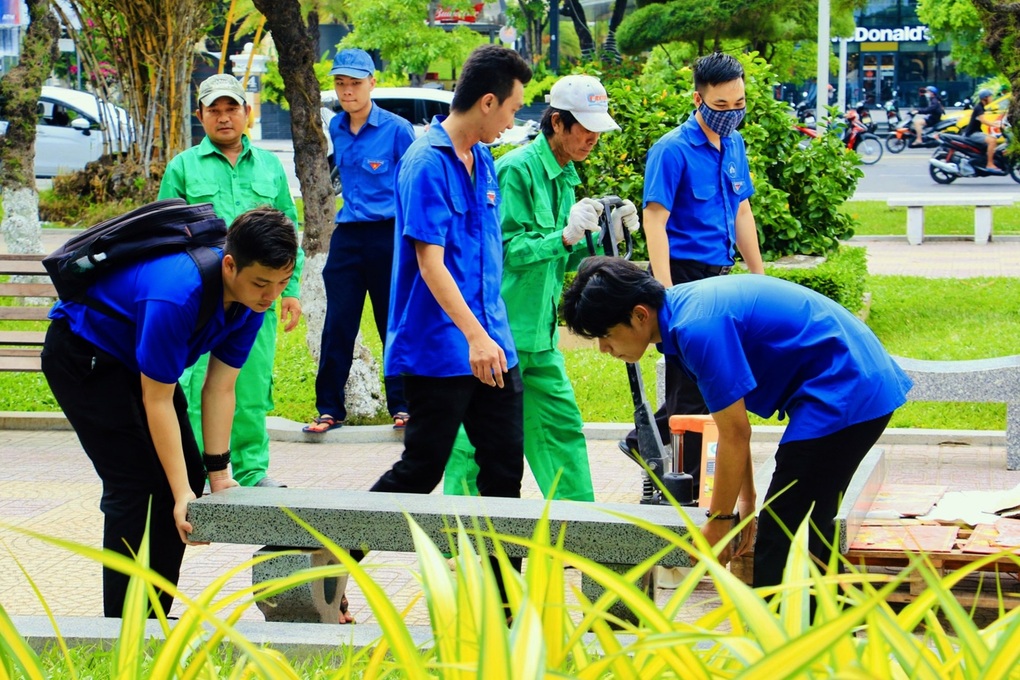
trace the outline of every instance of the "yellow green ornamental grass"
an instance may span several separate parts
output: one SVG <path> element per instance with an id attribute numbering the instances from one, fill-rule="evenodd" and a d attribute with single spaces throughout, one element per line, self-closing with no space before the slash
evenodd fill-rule
<path id="1" fill-rule="evenodd" d="M 486 680 L 708 678 L 780 680 L 786 678 L 900 679 L 935 680 L 1020 678 L 1020 610 L 1007 611 L 1001 604 L 997 621 L 980 630 L 950 590 L 963 577 L 1002 556 L 990 556 L 941 579 L 920 554 L 896 577 L 856 572 L 835 575 L 836 559 L 823 574 L 807 555 L 808 524 L 798 527 L 782 586 L 755 591 L 715 561 L 711 548 L 692 524 L 691 541 L 636 519 L 630 520 L 698 558 L 697 564 L 664 605 L 658 607 L 634 582 L 662 556 L 655 555 L 623 576 L 566 550 L 547 520 L 529 541 L 497 535 L 480 520 L 450 530 L 459 557 L 452 572 L 440 550 L 409 517 L 415 541 L 420 579 L 431 622 L 432 644 L 424 650 L 415 644 L 401 614 L 365 568 L 309 525 L 293 517 L 339 559 L 340 565 L 319 567 L 229 594 L 220 592 L 232 576 L 271 556 L 251 559 L 218 579 L 192 599 L 148 569 L 145 550 L 135 559 L 9 527 L 127 573 L 132 577 L 120 638 L 111 653 L 80 654 L 58 637 L 56 652 L 39 656 L 24 640 L 0 605 L 0 678 L 196 678 L 425 678 Z M 248 641 L 232 627 L 254 603 L 302 582 L 347 574 L 357 582 L 384 633 L 374 646 L 359 650 L 343 647 L 318 663 L 292 662 L 277 652 Z M 145 616 L 158 586 L 185 604 L 185 612 L 173 626 L 158 612 L 166 641 L 145 640 Z M 717 606 L 693 623 L 674 621 L 701 579 L 708 576 L 719 593 Z M 577 591 L 567 598 L 564 568 L 573 567 L 606 587 L 607 594 L 592 603 Z M 489 559 L 478 559 L 486 539 L 493 541 L 508 593 L 513 622 L 508 624 Z M 922 578 L 928 587 L 915 601 L 895 611 L 886 597 L 910 576 Z M 505 543 L 522 543 L 529 552 L 523 576 L 513 570 L 501 546 Z M 608 613 L 617 598 L 640 616 L 640 625 L 630 625 Z M 812 595 L 817 607 L 813 622 L 809 616 Z"/>

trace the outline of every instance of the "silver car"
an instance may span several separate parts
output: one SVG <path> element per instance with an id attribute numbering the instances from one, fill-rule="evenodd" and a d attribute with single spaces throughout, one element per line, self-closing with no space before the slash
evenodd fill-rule
<path id="1" fill-rule="evenodd" d="M 454 92 L 434 88 L 390 87 L 375 87 L 371 93 L 372 101 L 381 107 L 406 119 L 414 126 L 416 137 L 422 136 L 435 115 L 448 115 Z M 333 147 L 329 132 L 329 121 L 340 109 L 338 98 L 334 90 L 327 90 L 320 93 L 322 104 L 320 111 L 327 142 L 327 151 L 333 186 L 338 196 L 341 192 L 339 176 L 333 160 Z M 491 146 L 506 144 L 522 145 L 528 142 L 539 133 L 537 122 L 517 120 L 514 128 L 505 131 Z"/>
<path id="2" fill-rule="evenodd" d="M 127 149 L 132 133 L 129 117 L 123 108 L 104 103 L 91 93 L 54 86 L 43 86 L 37 109 L 38 121 L 36 131 L 35 176 L 40 177 L 52 177 L 59 174 L 84 169 L 86 164 L 99 158 L 104 153 L 104 131 L 112 153 Z M 6 134 L 7 121 L 0 121 L 0 134 Z"/>

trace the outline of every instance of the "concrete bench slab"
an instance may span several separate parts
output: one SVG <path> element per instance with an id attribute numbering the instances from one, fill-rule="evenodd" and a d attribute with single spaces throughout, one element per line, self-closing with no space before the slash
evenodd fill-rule
<path id="1" fill-rule="evenodd" d="M 886 204 L 892 207 L 907 207 L 907 237 L 910 244 L 919 245 L 923 242 L 924 230 L 924 206 L 975 206 L 975 243 L 986 244 L 992 237 L 992 206 L 1014 205 L 1015 197 L 999 195 L 959 195 L 943 194 L 941 195 L 922 195 L 900 196 L 888 199 Z"/>
<path id="2" fill-rule="evenodd" d="M 547 507 L 553 538 L 564 529 L 564 549 L 586 557 L 622 573 L 670 544 L 611 512 L 637 517 L 684 537 L 688 529 L 680 512 L 670 506 L 592 503 L 485 497 L 379 493 L 361 491 L 248 488 L 239 487 L 203 497 L 189 503 L 188 518 L 193 528 L 190 539 L 202 542 L 218 542 L 321 549 L 320 544 L 281 510 L 286 507 L 343 548 L 401 552 L 415 551 L 405 514 L 409 513 L 441 550 L 450 544 L 449 530 L 456 527 L 458 517 L 468 529 L 476 517 L 484 528 L 489 520 L 498 534 L 530 538 Z M 329 584 L 310 592 L 300 603 L 292 600 L 284 616 L 307 621 L 332 616 L 333 602 L 322 602 L 323 593 L 342 592 L 339 588 Z M 687 552 L 675 548 L 658 561 L 661 566 L 692 566 Z M 600 585 L 582 576 L 582 589 L 588 598 L 598 598 L 604 591 Z M 706 520 L 704 510 L 694 508 L 689 516 L 694 525 L 702 526 Z M 503 546 L 509 556 L 524 557 L 527 549 L 508 543 Z M 622 618 L 634 620 L 633 614 L 618 604 L 610 610 Z M 654 576 L 650 574 L 639 581 L 646 591 L 654 592 Z M 256 583 L 284 573 L 263 571 L 253 575 Z M 327 558 L 309 556 L 306 561 Z"/>
<path id="3" fill-rule="evenodd" d="M 319 543 L 280 509 L 286 507 L 342 547 L 410 553 L 414 548 L 404 515 L 406 511 L 441 548 L 448 545 L 447 527 L 455 527 L 458 516 L 468 525 L 472 517 L 491 519 L 497 533 L 530 538 L 546 507 L 547 500 L 366 492 L 362 491 L 282 488 L 276 489 L 238 487 L 191 501 L 187 516 L 193 527 L 192 540 L 199 541 L 319 548 Z M 560 524 L 566 527 L 565 548 L 604 563 L 637 564 L 667 544 L 626 520 L 613 516 L 610 511 L 626 513 L 686 536 L 686 525 L 676 510 L 669 506 L 549 501 L 549 517 L 555 532 Z M 676 549 L 660 562 L 668 566 L 691 566 L 686 553 Z M 510 556 L 525 556 L 526 550 L 509 544 L 504 547 Z M 695 525 L 705 524 L 704 510 L 690 513 Z"/>

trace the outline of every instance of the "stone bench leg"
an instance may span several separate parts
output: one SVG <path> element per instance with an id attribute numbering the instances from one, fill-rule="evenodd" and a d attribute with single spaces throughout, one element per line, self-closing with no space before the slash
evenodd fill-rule
<path id="1" fill-rule="evenodd" d="M 907 237 L 909 245 L 919 245 L 923 242 L 924 228 L 924 210 L 923 206 L 907 206 Z"/>
<path id="2" fill-rule="evenodd" d="M 992 230 L 992 210 L 991 206 L 976 206 L 975 211 L 975 221 L 974 225 L 975 233 L 975 244 L 987 244 L 991 238 Z"/>
<path id="3" fill-rule="evenodd" d="M 340 601 L 345 591 L 348 577 L 342 576 L 309 582 L 257 603 L 258 608 L 263 612 L 267 621 L 318 623 L 339 623 Z M 290 575 L 302 569 L 338 564 L 336 558 L 326 549 L 306 549 L 295 555 L 282 555 L 254 566 L 252 574 L 253 586 L 272 579 Z M 267 546 L 256 552 L 256 557 L 287 549 Z"/>
<path id="4" fill-rule="evenodd" d="M 1007 470 L 1013 471 L 1020 470 L 1020 403 L 1014 402 L 1007 402 L 1006 409 L 1006 416 L 1007 420 L 1006 427 L 1007 451 Z"/>
<path id="5" fill-rule="evenodd" d="M 604 587 L 586 575 L 582 573 L 582 592 L 590 601 L 594 601 L 603 595 L 605 591 Z M 638 617 L 622 603 L 618 601 L 613 603 L 607 611 L 611 614 L 630 623 L 638 623 Z M 654 601 L 656 588 L 655 569 L 653 568 L 641 578 L 638 584 L 648 597 Z M 623 575 L 635 565 L 623 564 L 603 564 L 603 566 Z"/>

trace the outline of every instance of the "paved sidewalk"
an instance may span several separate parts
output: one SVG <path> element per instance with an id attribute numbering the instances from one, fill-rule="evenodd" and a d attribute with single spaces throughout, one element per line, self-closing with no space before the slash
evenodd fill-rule
<path id="1" fill-rule="evenodd" d="M 96 564 L 6 528 L 13 525 L 87 545 L 98 546 L 102 531 L 102 517 L 97 505 L 102 490 L 95 474 L 72 432 L 0 430 L 0 526 L 0 602 L 9 615 L 40 615 L 44 613 L 18 563 L 33 580 L 56 616 L 101 616 L 102 609 L 100 570 Z M 895 444 L 883 446 L 889 459 L 890 481 L 946 485 L 955 490 L 1010 488 L 1020 483 L 1020 472 L 1006 472 L 1004 446 L 940 444 L 920 445 Z M 400 442 L 373 444 L 316 444 L 273 441 L 271 475 L 294 487 L 365 489 L 400 455 Z M 589 446 L 596 499 L 608 502 L 636 502 L 640 494 L 640 470 L 619 453 L 613 440 L 590 441 Z M 180 585 L 184 592 L 194 596 L 223 573 L 251 557 L 258 546 L 217 545 L 188 547 Z M 385 589 L 399 610 L 412 603 L 421 591 L 414 577 L 414 555 L 376 552 L 368 557 L 374 579 Z M 370 622 L 373 618 L 357 586 L 348 591 L 352 611 L 360 622 Z M 698 592 L 698 605 L 683 611 L 683 618 L 693 618 L 712 603 L 713 591 L 707 584 Z M 406 619 L 412 624 L 427 624 L 427 610 L 419 599 Z M 753 453 L 757 464 L 773 452 L 774 443 L 755 443 Z M 250 570 L 230 580 L 228 591 L 250 584 Z M 541 497 L 529 472 L 525 475 L 524 496 Z M 260 621 L 262 615 L 253 607 L 243 618 Z M 673 591 L 660 590 L 657 595 L 663 602 Z M 578 581 L 576 571 L 567 574 Z M 179 603 L 173 613 L 181 613 Z"/>
<path id="2" fill-rule="evenodd" d="M 922 245 L 912 246 L 906 242 L 906 237 L 889 236 L 885 237 L 861 237 L 848 240 L 849 245 L 866 247 L 869 273 L 879 275 L 902 275 L 944 278 L 996 277 L 1001 276 L 1020 277 L 1020 237 L 994 237 L 987 245 L 978 245 L 971 241 L 948 237 L 928 236 Z M 65 241 L 75 230 L 55 229 L 43 229 L 43 248 L 50 253 Z M 7 253 L 6 245 L 0 236 L 0 253 Z"/>
<path id="3" fill-rule="evenodd" d="M 99 545 L 103 519 L 97 507 L 102 488 L 72 431 L 0 430 L 0 575 L 0 603 L 10 615 L 36 615 L 45 613 L 21 569 L 38 585 L 46 602 L 57 616 L 98 616 L 102 613 L 100 571 L 96 564 L 5 528 L 13 525 L 92 546 Z M 1020 276 L 1020 241 L 1004 239 L 980 246 L 964 241 L 931 239 L 920 246 L 908 246 L 904 239 L 856 239 L 851 243 L 867 247 L 870 273 L 940 277 Z M 890 463 L 890 481 L 948 485 L 951 490 L 1012 488 L 1020 483 L 1020 472 L 1006 472 L 1004 445 L 981 443 L 960 446 L 928 433 L 925 444 L 885 444 Z M 273 441 L 271 475 L 295 487 L 365 489 L 400 456 L 400 442 L 315 444 Z M 614 438 L 589 442 L 596 497 L 598 501 L 635 502 L 640 494 L 640 471 L 617 451 Z M 221 574 L 250 558 L 257 546 L 213 545 L 187 549 L 181 583 L 183 591 L 194 596 Z M 378 553 L 370 556 L 374 579 L 383 586 L 400 609 L 421 594 L 413 575 L 413 555 Z M 349 590 L 351 609 L 359 621 L 370 622 L 373 618 L 356 586 Z M 714 593 L 707 584 L 697 595 L 702 604 L 682 613 L 690 619 L 710 604 Z M 760 440 L 752 449 L 757 463 L 772 453 L 775 443 Z M 423 602 L 417 601 L 407 618 L 411 624 L 428 622 Z M 44 242 L 52 250 L 68 233 L 47 229 Z M 229 590 L 250 584 L 249 570 L 230 580 Z M 540 497 L 529 472 L 525 479 L 525 496 Z M 253 608 L 244 618 L 258 620 L 262 615 Z M 672 591 L 659 590 L 659 599 L 665 599 Z"/>

